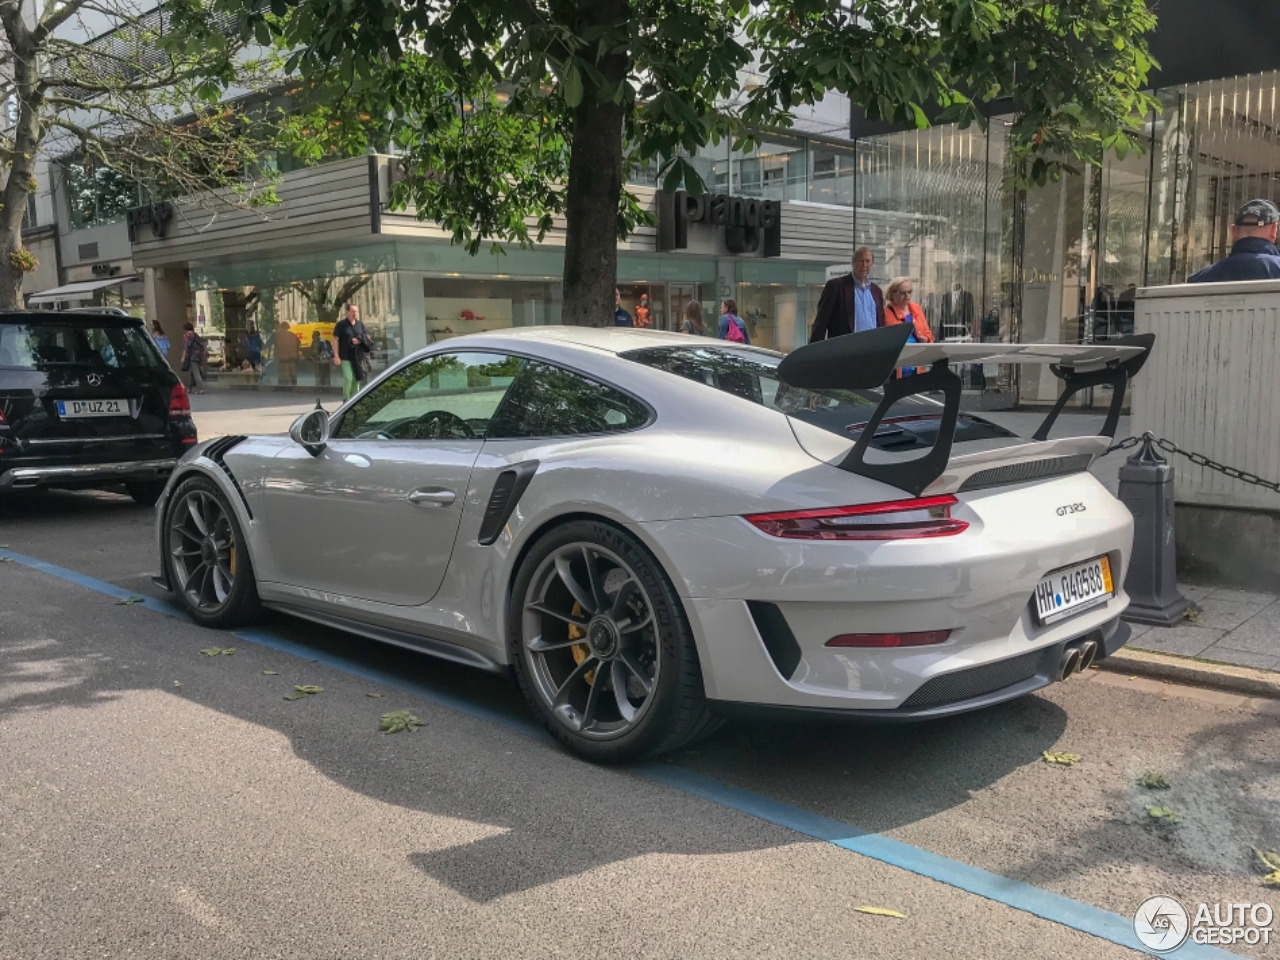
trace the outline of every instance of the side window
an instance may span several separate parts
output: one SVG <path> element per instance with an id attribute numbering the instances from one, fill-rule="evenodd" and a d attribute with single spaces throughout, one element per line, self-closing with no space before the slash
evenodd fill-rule
<path id="1" fill-rule="evenodd" d="M 526 364 L 523 359 L 497 354 L 471 352 L 433 355 L 409 364 L 379 382 L 345 413 L 334 434 L 337 438 L 378 440 L 477 439 L 484 438 L 494 415 L 511 385 Z"/>
<path id="2" fill-rule="evenodd" d="M 512 386 L 505 402 L 490 425 L 489 438 L 552 437 L 618 432 L 640 428 L 648 422 L 650 414 L 643 404 L 618 390 L 579 374 L 545 363 L 529 361 L 522 374 Z"/>

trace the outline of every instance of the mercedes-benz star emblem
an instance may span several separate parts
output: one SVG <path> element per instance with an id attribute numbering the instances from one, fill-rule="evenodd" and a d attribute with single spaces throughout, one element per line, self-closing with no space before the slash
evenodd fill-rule
<path id="1" fill-rule="evenodd" d="M 89 385 L 94 386 L 100 386 L 103 382 L 103 378 L 100 374 L 89 374 L 86 379 Z"/>

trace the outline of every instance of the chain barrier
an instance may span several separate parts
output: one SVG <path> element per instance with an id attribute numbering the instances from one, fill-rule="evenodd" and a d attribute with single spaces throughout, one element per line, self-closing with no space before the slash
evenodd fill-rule
<path id="1" fill-rule="evenodd" d="M 1219 463 L 1201 454 L 1184 450 L 1175 443 L 1163 438 L 1157 438 L 1148 432 L 1140 436 L 1130 437 L 1116 443 L 1107 450 L 1107 454 L 1122 450 L 1133 448 L 1148 438 L 1158 447 L 1165 452 L 1177 454 L 1186 458 L 1196 465 L 1221 473 L 1230 478 L 1252 485 L 1261 487 L 1280 494 L 1280 482 L 1266 480 L 1250 472 Z"/>

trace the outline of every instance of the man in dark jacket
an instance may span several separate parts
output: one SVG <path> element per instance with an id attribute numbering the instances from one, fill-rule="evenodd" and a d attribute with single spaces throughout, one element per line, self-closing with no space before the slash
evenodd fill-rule
<path id="1" fill-rule="evenodd" d="M 1280 226 L 1280 208 L 1270 200 L 1254 199 L 1244 204 L 1237 213 L 1232 230 L 1233 246 L 1228 256 L 1189 277 L 1187 283 L 1223 282 L 1247 280 L 1280 279 L 1280 249 L 1276 247 L 1277 231 Z"/>
<path id="2" fill-rule="evenodd" d="M 841 335 L 874 329 L 885 325 L 885 309 L 883 293 L 880 288 L 869 280 L 873 262 L 872 250 L 864 246 L 855 251 L 852 263 L 852 273 L 834 278 L 827 282 L 820 297 L 809 343 Z"/>

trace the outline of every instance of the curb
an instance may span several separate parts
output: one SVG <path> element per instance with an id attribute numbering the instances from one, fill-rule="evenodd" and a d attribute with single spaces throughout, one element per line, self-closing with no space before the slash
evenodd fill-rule
<path id="1" fill-rule="evenodd" d="M 1098 668 L 1112 672 L 1124 673 L 1230 692 L 1247 696 L 1280 700 L 1280 673 L 1158 653 L 1126 647 L 1097 663 Z"/>

